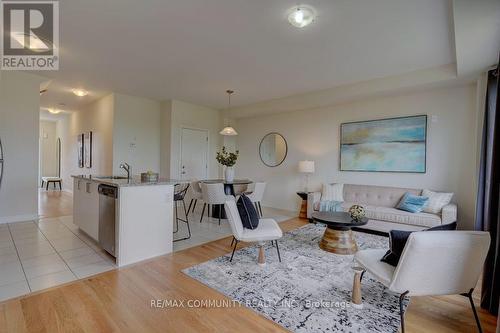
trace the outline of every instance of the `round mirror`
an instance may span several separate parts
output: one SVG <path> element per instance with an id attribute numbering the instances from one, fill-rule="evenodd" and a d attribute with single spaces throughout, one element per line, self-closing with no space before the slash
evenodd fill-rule
<path id="1" fill-rule="evenodd" d="M 278 133 L 269 133 L 261 140 L 259 148 L 259 154 L 262 161 L 265 165 L 271 167 L 275 167 L 281 164 L 285 160 L 287 153 L 287 143 L 283 136 Z"/>

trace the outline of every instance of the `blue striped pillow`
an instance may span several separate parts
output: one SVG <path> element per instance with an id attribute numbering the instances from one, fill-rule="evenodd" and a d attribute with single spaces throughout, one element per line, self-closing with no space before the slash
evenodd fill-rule
<path id="1" fill-rule="evenodd" d="M 428 197 L 420 196 L 413 195 L 408 192 L 406 192 L 403 197 L 398 204 L 396 208 L 400 210 L 407 211 L 413 213 L 418 213 L 422 211 L 425 206 L 428 202 L 429 198 Z"/>

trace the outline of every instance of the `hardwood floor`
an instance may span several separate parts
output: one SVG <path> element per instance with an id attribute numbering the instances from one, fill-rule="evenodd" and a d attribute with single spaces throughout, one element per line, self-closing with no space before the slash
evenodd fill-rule
<path id="1" fill-rule="evenodd" d="M 71 194 L 67 192 L 55 190 L 51 190 L 47 191 L 43 189 L 39 189 L 39 214 L 41 218 L 55 217 L 72 215 L 73 203 L 73 199 Z"/>
<path id="2" fill-rule="evenodd" d="M 198 300 L 224 300 L 226 297 L 181 273 L 181 269 L 203 262 L 230 252 L 230 237 L 117 270 L 108 272 L 39 293 L 26 296 L 0 304 L 0 332 L 179 332 L 286 332 L 283 328 L 253 311 L 244 307 L 230 308 L 151 308 L 151 300 L 157 299 Z M 471 309 L 466 298 L 461 296 L 449 296 L 445 297 L 413 297 L 407 312 L 407 332 L 477 332 Z M 484 332 L 495 332 L 496 318 L 483 310 L 479 310 Z M 305 224 L 304 220 L 293 219 L 280 224 L 284 231 L 292 230 Z"/>

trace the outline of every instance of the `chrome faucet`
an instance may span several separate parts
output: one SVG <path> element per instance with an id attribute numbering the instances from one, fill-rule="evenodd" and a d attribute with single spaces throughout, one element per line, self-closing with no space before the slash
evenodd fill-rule
<path id="1" fill-rule="evenodd" d="M 127 178 L 130 179 L 131 168 L 129 164 L 124 162 L 120 164 L 119 168 L 120 168 L 124 169 L 127 173 Z"/>

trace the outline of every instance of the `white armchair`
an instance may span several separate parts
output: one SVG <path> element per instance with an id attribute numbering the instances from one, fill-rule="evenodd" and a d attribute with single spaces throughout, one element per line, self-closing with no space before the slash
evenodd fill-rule
<path id="1" fill-rule="evenodd" d="M 258 262 L 261 266 L 265 264 L 265 257 L 263 248 L 263 244 L 265 241 L 269 241 L 276 246 L 279 261 L 281 262 L 281 258 L 279 250 L 278 241 L 283 235 L 281 229 L 274 219 L 259 219 L 259 223 L 257 229 L 244 229 L 236 204 L 235 200 L 229 200 L 224 203 L 226 213 L 233 236 L 233 240 L 231 244 L 234 245 L 230 260 L 232 262 L 237 245 L 239 241 L 248 242 L 257 242 L 259 245 L 259 258 Z"/>
<path id="2" fill-rule="evenodd" d="M 479 278 L 490 244 L 490 236 L 488 232 L 466 231 L 424 231 L 411 233 L 396 268 L 380 260 L 385 253 L 386 249 L 372 249 L 358 251 L 355 256 L 357 263 L 365 270 L 369 272 L 392 292 L 399 294 L 400 310 L 402 332 L 404 333 L 404 312 L 402 302 L 406 296 L 421 296 L 461 294 L 469 298 L 475 319 L 480 332 L 482 331 L 472 298 L 472 292 Z"/>

